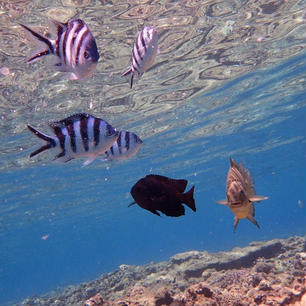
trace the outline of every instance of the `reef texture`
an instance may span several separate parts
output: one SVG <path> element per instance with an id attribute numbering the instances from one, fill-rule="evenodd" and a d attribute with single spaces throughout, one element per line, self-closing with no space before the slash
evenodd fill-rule
<path id="1" fill-rule="evenodd" d="M 280 239 L 264 242 L 254 242 L 243 248 L 235 248 L 229 252 L 210 253 L 206 252 L 192 251 L 175 255 L 167 262 L 153 263 L 143 266 L 122 265 L 113 272 L 105 274 L 91 282 L 82 284 L 76 287 L 70 287 L 53 297 L 29 298 L 23 301 L 22 305 L 27 306 L 55 305 L 60 306 L 79 306 L 83 305 L 92 306 L 160 306 L 164 305 L 177 306 L 249 306 L 256 305 L 283 306 L 287 305 L 296 306 L 306 306 L 306 244 L 305 237 L 293 237 L 286 239 Z"/>

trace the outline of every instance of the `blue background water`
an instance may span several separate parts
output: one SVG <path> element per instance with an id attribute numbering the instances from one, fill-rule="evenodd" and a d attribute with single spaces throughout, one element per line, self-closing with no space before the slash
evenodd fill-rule
<path id="1" fill-rule="evenodd" d="M 0 303 L 19 300 L 29 295 L 38 295 L 62 285 L 74 284 L 94 278 L 123 264 L 143 264 L 152 261 L 166 260 L 173 254 L 194 249 L 211 251 L 228 250 L 235 246 L 243 246 L 254 240 L 262 240 L 305 234 L 305 206 L 297 205 L 299 200 L 305 205 L 305 120 L 306 110 L 305 73 L 306 69 L 305 52 L 275 66 L 247 74 L 228 82 L 214 90 L 196 97 L 190 102 L 164 114 L 162 122 L 158 122 L 158 116 L 145 119 L 153 122 L 153 129 L 169 124 L 161 133 L 145 138 L 143 146 L 136 157 L 128 161 L 107 164 L 97 161 L 88 167 L 80 168 L 80 160 L 61 165 L 49 163 L 50 158 L 46 154 L 44 162 L 25 169 L 10 171 L 1 174 L 0 249 Z M 195 184 L 196 214 L 187 208 L 185 216 L 178 218 L 158 217 L 135 206 L 127 208 L 132 199 L 128 194 L 133 183 L 148 173 L 156 173 L 176 178 L 186 178 L 189 182 L 188 189 Z M 230 210 L 214 201 L 225 198 L 225 181 L 231 155 L 237 162 L 243 162 L 253 176 L 257 193 L 270 199 L 256 204 L 256 218 L 262 229 L 257 228 L 247 220 L 241 220 L 234 235 L 233 230 L 233 216 Z M 20 135 L 20 143 L 29 136 L 26 131 Z M 20 152 L 15 158 L 29 154 L 30 150 Z M 139 126 L 144 119 L 139 118 Z M 41 239 L 45 235 L 49 235 L 47 239 Z"/>

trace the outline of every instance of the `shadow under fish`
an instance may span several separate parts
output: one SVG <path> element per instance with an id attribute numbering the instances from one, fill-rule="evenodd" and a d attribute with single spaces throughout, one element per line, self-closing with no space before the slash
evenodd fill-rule
<path id="1" fill-rule="evenodd" d="M 188 181 L 183 179 L 172 179 L 164 176 L 151 174 L 141 179 L 131 188 L 131 194 L 134 200 L 129 206 L 137 204 L 142 208 L 147 210 L 154 214 L 160 216 L 159 211 L 166 215 L 166 216 L 177 217 L 185 215 L 185 209 L 182 203 L 186 204 L 190 208 L 194 211 L 196 211 L 195 201 L 193 196 L 194 192 L 194 185 L 189 191 L 184 194 Z"/>
<path id="2" fill-rule="evenodd" d="M 254 218 L 255 214 L 255 210 L 253 202 L 259 202 L 268 199 L 268 197 L 260 196 L 256 194 L 253 181 L 249 172 L 243 165 L 242 163 L 238 164 L 230 157 L 230 166 L 227 177 L 226 184 L 226 193 L 227 199 L 217 202 L 218 204 L 222 204 L 227 206 L 231 210 L 235 216 L 234 221 L 234 231 L 235 231 L 240 219 L 246 218 L 259 228 L 260 228 L 258 222 Z"/>

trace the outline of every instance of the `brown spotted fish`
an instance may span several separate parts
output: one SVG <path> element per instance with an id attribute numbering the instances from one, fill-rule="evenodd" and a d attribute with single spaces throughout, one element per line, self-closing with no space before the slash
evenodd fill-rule
<path id="1" fill-rule="evenodd" d="M 226 193 L 227 199 L 216 203 L 221 204 L 228 206 L 235 216 L 234 221 L 234 232 L 240 219 L 247 218 L 255 225 L 259 228 L 259 225 L 255 219 L 254 220 L 255 212 L 253 202 L 260 202 L 269 198 L 257 195 L 256 195 L 253 181 L 249 172 L 243 165 L 242 163 L 238 164 L 230 157 L 230 166 L 229 171 L 227 176 L 226 187 Z"/>

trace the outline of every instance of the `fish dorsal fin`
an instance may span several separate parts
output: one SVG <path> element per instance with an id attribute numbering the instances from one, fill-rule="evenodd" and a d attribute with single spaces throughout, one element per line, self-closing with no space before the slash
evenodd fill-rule
<path id="1" fill-rule="evenodd" d="M 71 123 L 76 121 L 80 121 L 84 119 L 89 119 L 87 118 L 94 117 L 90 115 L 85 113 L 78 113 L 73 115 L 72 115 L 59 121 L 54 122 L 50 124 L 51 127 L 56 126 L 66 125 L 65 126 L 72 124 Z"/>
<path id="2" fill-rule="evenodd" d="M 49 28 L 50 34 L 56 38 L 57 38 L 65 31 L 67 27 L 67 23 L 63 23 L 56 20 L 52 18 L 49 18 Z"/>
<path id="3" fill-rule="evenodd" d="M 94 117 L 90 115 L 85 113 L 79 113 L 72 115 L 59 121 L 52 122 L 48 125 L 54 130 L 58 128 L 67 127 L 77 121 L 82 121 L 80 120 L 87 119 L 92 117 Z"/>
<path id="4" fill-rule="evenodd" d="M 168 184 L 172 186 L 178 191 L 181 193 L 183 193 L 185 190 L 188 182 L 186 181 L 188 180 L 180 179 L 174 179 L 159 175 L 152 174 L 145 176 L 149 178 L 154 178 L 163 183 L 164 183 Z"/>
<path id="5" fill-rule="evenodd" d="M 240 182 L 245 190 L 246 195 L 253 195 L 255 194 L 254 183 L 252 178 L 248 169 L 246 169 L 242 163 L 239 164 L 236 162 L 230 157 L 230 166 L 231 168 L 228 175 L 227 182 L 228 183 L 235 180 Z"/>

